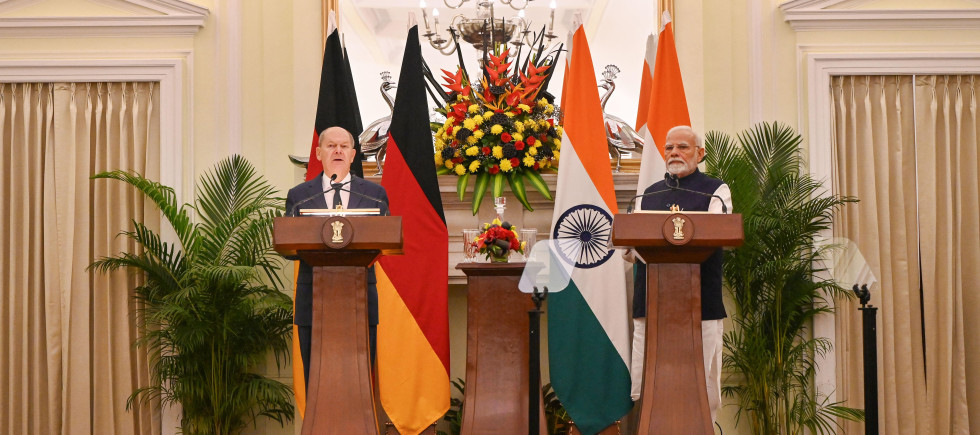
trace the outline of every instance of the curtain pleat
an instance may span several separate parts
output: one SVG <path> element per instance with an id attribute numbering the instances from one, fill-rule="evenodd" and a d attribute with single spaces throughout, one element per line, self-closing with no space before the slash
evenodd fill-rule
<path id="1" fill-rule="evenodd" d="M 119 169 L 135 171 L 159 180 L 159 133 L 157 87 L 154 83 L 59 83 L 51 84 L 0 84 L 0 193 L 7 202 L 0 212 L 0 281 L 6 290 L 0 298 L 0 319 L 4 326 L 0 341 L 0 433 L 49 434 L 160 434 L 160 414 L 156 404 L 127 411 L 125 402 L 132 391 L 149 383 L 147 352 L 130 346 L 137 336 L 131 292 L 140 278 L 123 270 L 107 275 L 85 270 L 94 259 L 124 251 L 134 252 L 137 247 L 117 233 L 131 228 L 131 219 L 159 228 L 159 215 L 134 189 L 120 182 L 89 179 L 96 172 Z"/>
<path id="2" fill-rule="evenodd" d="M 914 122 L 912 110 L 913 93 L 911 76 L 848 76 L 834 78 L 832 85 L 834 112 L 835 193 L 857 197 L 861 202 L 846 205 L 836 218 L 834 228 L 835 236 L 846 238 L 856 243 L 878 281 L 872 289 L 872 304 L 880 306 L 878 336 L 879 418 L 881 433 L 896 434 L 930 433 L 931 421 L 925 386 L 925 375 L 921 352 L 921 322 L 918 283 L 916 212 Z M 861 317 L 856 299 L 837 303 L 837 333 L 838 399 L 844 399 L 849 406 L 864 408 L 864 385 L 861 328 Z M 863 433 L 864 424 L 846 422 L 845 433 Z"/>
<path id="3" fill-rule="evenodd" d="M 916 77 L 916 139 L 918 146 L 919 210 L 928 395 L 935 412 L 935 433 L 971 434 L 971 422 L 980 431 L 980 380 L 976 371 L 980 366 L 980 328 L 968 318 L 980 301 L 976 291 L 980 276 L 980 188 L 980 162 L 978 158 L 978 129 L 980 114 L 977 109 L 977 91 L 980 86 L 980 76 L 940 76 L 930 75 Z"/>

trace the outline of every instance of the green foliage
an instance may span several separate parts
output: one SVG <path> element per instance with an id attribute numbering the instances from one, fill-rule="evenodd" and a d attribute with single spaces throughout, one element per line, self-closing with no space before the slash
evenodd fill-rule
<path id="1" fill-rule="evenodd" d="M 282 199 L 245 159 L 236 155 L 224 160 L 200 178 L 195 203 L 179 205 L 173 189 L 133 173 L 118 171 L 99 173 L 92 178 L 121 180 L 135 187 L 155 203 L 177 234 L 177 244 L 164 242 L 161 236 L 135 220 L 133 230 L 119 233 L 139 244 L 140 250 L 97 260 L 89 268 L 104 273 L 125 267 L 144 276 L 144 283 L 133 290 L 141 336 L 134 344 L 150 351 L 152 384 L 137 390 L 128 398 L 127 407 L 157 399 L 165 403 L 182 405 L 181 432 L 187 434 L 235 434 L 263 415 L 282 424 L 293 418 L 292 390 L 280 382 L 252 372 L 271 350 L 279 367 L 290 356 L 291 330 L 291 299 L 279 290 L 282 284 L 277 273 L 282 266 L 272 249 L 271 232 L 273 218 L 281 214 Z"/>
<path id="2" fill-rule="evenodd" d="M 551 382 L 542 387 L 544 397 L 545 415 L 548 433 L 552 435 L 566 435 L 571 432 L 572 424 L 571 418 L 559 400 L 551 384 Z"/>
<path id="3" fill-rule="evenodd" d="M 442 419 L 448 423 L 450 430 L 449 432 L 443 431 L 437 431 L 438 435 L 458 435 L 461 433 L 462 421 L 462 412 L 463 400 L 459 398 L 450 398 L 450 407 Z M 458 378 L 452 382 L 454 388 L 459 392 L 461 397 L 463 396 L 465 389 L 465 380 Z"/>
<path id="4" fill-rule="evenodd" d="M 728 252 L 724 266 L 724 277 L 734 302 L 734 330 L 725 334 L 724 368 L 732 373 L 728 380 L 734 382 L 723 388 L 723 394 L 738 400 L 737 425 L 745 418 L 754 434 L 834 433 L 839 418 L 858 421 L 864 418 L 863 410 L 849 408 L 818 395 L 813 382 L 817 360 L 831 350 L 831 343 L 823 338 L 813 338 L 809 328 L 815 316 L 833 311 L 827 299 L 852 296 L 830 279 L 817 278 L 822 270 L 816 260 L 835 247 L 816 247 L 813 241 L 818 234 L 830 228 L 833 213 L 854 198 L 825 195 L 820 182 L 801 172 L 800 135 L 785 125 L 763 123 L 739 134 L 736 143 L 725 133 L 711 132 L 706 135 L 707 165 L 710 174 L 725 181 L 731 188 L 735 213 L 741 213 L 744 221 L 744 245 Z"/>

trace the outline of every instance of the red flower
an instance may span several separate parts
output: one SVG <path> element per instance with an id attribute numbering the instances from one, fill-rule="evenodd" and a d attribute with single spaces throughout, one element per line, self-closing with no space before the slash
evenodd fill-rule
<path id="1" fill-rule="evenodd" d="M 532 146 L 536 143 L 536 139 L 532 136 L 529 136 L 527 139 L 527 145 Z"/>
<path id="2" fill-rule="evenodd" d="M 491 153 L 491 149 L 488 147 L 482 147 L 482 149 L 481 150 L 484 155 L 489 156 Z"/>
<path id="3" fill-rule="evenodd" d="M 512 136 L 507 132 L 503 132 L 500 137 L 500 138 L 504 143 L 508 143 L 512 140 Z"/>
<path id="4" fill-rule="evenodd" d="M 517 250 L 520 246 L 520 244 L 516 238 L 515 236 L 514 238 L 510 238 L 510 249 L 513 250 Z"/>
<path id="5" fill-rule="evenodd" d="M 463 158 L 461 157 L 457 157 L 452 159 L 452 162 L 458 164 L 462 162 L 463 160 Z"/>
<path id="6" fill-rule="evenodd" d="M 515 149 L 518 151 L 520 151 L 524 149 L 525 147 L 525 143 L 522 141 L 517 141 L 515 144 Z"/>
<path id="7" fill-rule="evenodd" d="M 554 126 L 554 121 L 553 119 L 549 119 L 547 120 L 552 127 Z"/>
<path id="8" fill-rule="evenodd" d="M 510 161 L 513 168 L 515 168 L 519 167 L 520 163 L 519 159 L 515 158 L 511 158 Z"/>
<path id="9" fill-rule="evenodd" d="M 540 168 L 539 162 L 538 164 L 536 161 L 533 167 L 534 170 L 539 170 Z"/>
<path id="10" fill-rule="evenodd" d="M 489 173 L 492 174 L 497 174 L 499 171 L 499 167 L 498 165 L 494 165 L 489 169 Z"/>

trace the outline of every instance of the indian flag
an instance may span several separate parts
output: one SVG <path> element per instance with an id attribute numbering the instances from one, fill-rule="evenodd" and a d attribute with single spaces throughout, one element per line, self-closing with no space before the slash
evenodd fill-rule
<path id="1" fill-rule="evenodd" d="M 552 235 L 561 249 L 575 265 L 568 287 L 548 298 L 548 338 L 551 382 L 558 397 L 579 429 L 586 434 L 596 433 L 623 417 L 632 407 L 630 392 L 628 313 L 623 258 L 611 248 L 612 217 L 618 210 L 603 125 L 603 117 L 591 57 L 583 27 L 579 26 L 574 35 L 563 87 L 564 137 L 562 144 Z"/>
<path id="2" fill-rule="evenodd" d="M 662 17 L 662 27 L 658 38 L 653 35 L 648 36 L 637 115 L 636 130 L 644 139 L 644 152 L 642 156 L 637 188 L 637 194 L 642 194 L 651 184 L 662 179 L 666 170 L 664 143 L 668 131 L 675 126 L 691 124 L 674 38 L 670 14 L 666 10 Z"/>

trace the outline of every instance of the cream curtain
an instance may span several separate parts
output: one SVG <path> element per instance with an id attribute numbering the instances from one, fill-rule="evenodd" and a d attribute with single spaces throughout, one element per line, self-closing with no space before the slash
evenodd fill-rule
<path id="1" fill-rule="evenodd" d="M 837 194 L 856 196 L 861 202 L 846 206 L 835 222 L 835 235 L 855 241 L 881 283 L 872 293 L 872 303 L 879 306 L 879 418 L 881 433 L 969 434 L 980 431 L 980 325 L 968 317 L 980 301 L 975 285 L 980 279 L 980 161 L 978 157 L 978 94 L 980 76 L 835 77 L 832 83 Z M 838 303 L 838 392 L 852 406 L 864 407 L 861 323 L 856 301 Z M 846 433 L 863 433 L 863 424 L 847 423 Z"/>
<path id="2" fill-rule="evenodd" d="M 152 406 L 126 411 L 126 399 L 134 389 L 149 382 L 146 354 L 130 345 L 137 334 L 129 292 L 138 278 L 123 271 L 109 275 L 88 272 L 85 267 L 96 258 L 135 248 L 124 238 L 115 237 L 120 230 L 130 228 L 130 219 L 140 220 L 159 228 L 159 215 L 144 206 L 144 199 L 123 184 L 89 180 L 93 173 L 116 169 L 133 170 L 158 179 L 159 137 L 157 86 L 151 83 L 59 83 L 51 84 L 0 84 L 0 192 L 6 200 L 0 212 L 0 265 L 0 279 L 5 290 L 0 303 L 0 319 L 4 326 L 0 341 L 0 432 L 15 434 L 152 434 L 161 432 L 158 407 Z"/>
<path id="3" fill-rule="evenodd" d="M 934 434 L 967 434 L 980 432 L 980 324 L 975 313 L 980 304 L 980 295 L 977 291 L 980 278 L 980 170 L 978 155 L 980 76 L 917 76 L 915 86 L 916 104 L 915 108 L 918 173 L 919 218 L 926 353 L 926 373 L 928 398 L 934 409 Z"/>
<path id="4" fill-rule="evenodd" d="M 931 421 L 925 386 L 925 374 L 922 353 L 917 235 L 914 126 L 913 111 L 913 85 L 911 76 L 851 76 L 834 78 L 832 85 L 834 104 L 834 145 L 837 194 L 857 197 L 861 202 L 846 205 L 835 221 L 835 236 L 854 240 L 880 283 L 872 289 L 872 303 L 879 308 L 878 350 L 879 362 L 879 411 L 882 434 L 914 434 L 931 433 Z M 864 407 L 861 319 L 857 301 L 850 300 L 837 303 L 837 349 L 839 378 L 838 395 L 848 406 Z M 847 423 L 844 433 L 863 433 L 863 424 Z"/>

